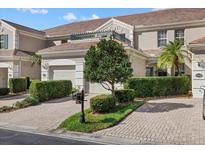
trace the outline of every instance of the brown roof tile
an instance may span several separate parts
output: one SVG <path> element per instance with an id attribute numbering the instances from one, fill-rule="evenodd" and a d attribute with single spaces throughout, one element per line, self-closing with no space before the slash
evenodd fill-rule
<path id="1" fill-rule="evenodd" d="M 148 57 L 159 57 L 160 55 L 163 51 L 162 49 L 150 49 L 148 50 L 144 50 L 141 52 L 145 53 Z"/>
<path id="2" fill-rule="evenodd" d="M 41 35 L 45 35 L 45 32 L 43 31 L 38 30 L 28 27 L 18 24 L 5 20 L 1 20 L 3 21 L 17 29 L 29 32 L 34 33 Z"/>
<path id="3" fill-rule="evenodd" d="M 72 34 L 76 33 L 80 33 L 90 31 L 92 31 L 96 29 L 103 24 L 109 20 L 111 18 L 106 18 L 102 19 L 98 19 L 92 20 L 87 21 L 75 22 L 68 24 L 59 26 L 45 30 L 46 34 L 52 36 L 58 36 Z"/>
<path id="4" fill-rule="evenodd" d="M 205 37 L 201 37 L 203 38 L 200 38 L 189 43 L 192 44 L 205 44 Z"/>
<path id="5" fill-rule="evenodd" d="M 177 8 L 178 9 L 168 9 L 157 11 L 150 12 L 146 13 L 134 14 L 130 15 L 118 16 L 112 17 L 116 19 L 131 25 L 151 25 L 162 24 L 187 21 L 194 20 L 203 20 L 205 17 L 205 9 L 203 8 L 185 8 L 181 9 Z M 107 22 L 111 17 L 108 18 L 105 18 L 92 20 L 77 22 L 55 27 L 50 29 L 45 30 L 46 34 L 52 36 L 64 35 L 76 33 L 80 33 L 90 31 L 92 31 L 96 29 L 100 26 Z"/>
<path id="6" fill-rule="evenodd" d="M 88 49 L 91 47 L 89 46 L 95 45 L 100 41 L 85 42 L 79 41 L 77 42 L 70 42 L 55 46 L 40 50 L 39 53 L 48 52 L 61 51 L 65 51 L 65 50 L 69 52 L 70 51 L 77 50 L 81 50 Z"/>

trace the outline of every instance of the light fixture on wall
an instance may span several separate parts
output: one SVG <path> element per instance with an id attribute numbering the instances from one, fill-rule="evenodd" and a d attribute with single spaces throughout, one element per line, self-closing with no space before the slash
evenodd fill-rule
<path id="1" fill-rule="evenodd" d="M 204 60 L 202 60 L 198 62 L 198 66 L 204 68 L 205 68 L 205 64 Z"/>
<path id="2" fill-rule="evenodd" d="M 45 63 L 41 66 L 46 70 L 48 70 L 49 66 L 49 64 L 47 63 Z"/>
<path id="3" fill-rule="evenodd" d="M 11 71 L 12 70 L 12 66 L 11 65 L 7 68 Z"/>

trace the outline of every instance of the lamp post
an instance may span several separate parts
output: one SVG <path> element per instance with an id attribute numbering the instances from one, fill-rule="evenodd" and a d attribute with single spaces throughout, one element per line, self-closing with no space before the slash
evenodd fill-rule
<path id="1" fill-rule="evenodd" d="M 84 106 L 84 91 L 82 88 L 81 95 L 81 108 L 80 121 L 81 123 L 85 123 L 85 119 Z"/>

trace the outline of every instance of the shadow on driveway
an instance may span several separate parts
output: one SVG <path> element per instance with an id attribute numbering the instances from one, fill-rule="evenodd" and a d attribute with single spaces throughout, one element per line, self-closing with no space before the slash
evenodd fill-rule
<path id="1" fill-rule="evenodd" d="M 167 112 L 178 109 L 183 108 L 192 108 L 193 106 L 194 105 L 189 105 L 182 103 L 174 103 L 168 102 L 164 102 L 162 103 L 147 103 L 135 111 L 136 112 L 143 112 L 154 113 L 163 112 Z"/>

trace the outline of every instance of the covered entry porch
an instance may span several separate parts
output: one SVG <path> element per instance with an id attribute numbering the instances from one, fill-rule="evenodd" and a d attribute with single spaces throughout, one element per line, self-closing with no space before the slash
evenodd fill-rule
<path id="1" fill-rule="evenodd" d="M 189 48 L 191 50 L 192 54 L 192 89 L 193 97 L 196 98 L 202 98 L 203 96 L 203 90 L 200 88 L 203 86 L 205 86 L 205 37 L 204 37 L 190 43 Z"/>

